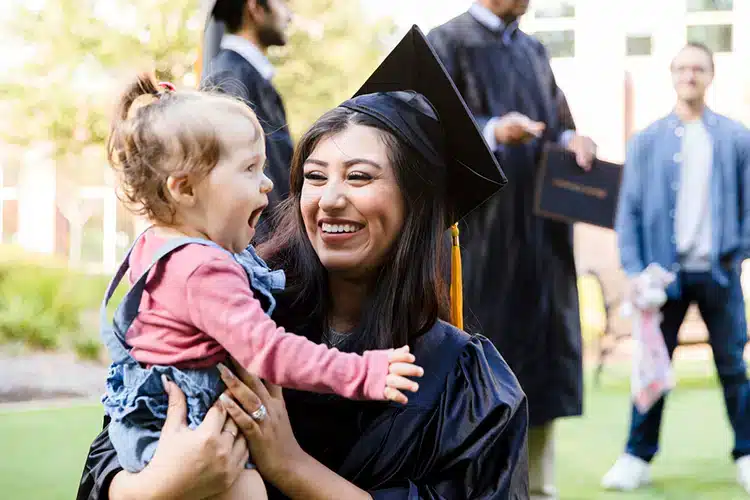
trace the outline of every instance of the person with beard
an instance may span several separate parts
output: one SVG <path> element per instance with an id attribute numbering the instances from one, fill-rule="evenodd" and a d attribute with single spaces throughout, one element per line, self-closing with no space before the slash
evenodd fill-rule
<path id="1" fill-rule="evenodd" d="M 713 53 L 703 44 L 690 42 L 676 55 L 670 67 L 677 100 L 673 112 L 652 124 L 631 139 L 628 147 L 616 223 L 622 267 L 628 276 L 634 278 L 653 262 L 676 273 L 678 278 L 666 289 L 668 299 L 662 308 L 661 330 L 670 356 L 676 349 L 680 327 L 691 304 L 696 303 L 707 328 L 719 379 L 722 385 L 727 413 L 735 438 L 732 456 L 736 462 L 738 483 L 750 494 L 750 388 L 743 353 L 748 338 L 741 275 L 741 262 L 748 257 L 750 249 L 750 132 L 741 124 L 715 113 L 706 106 L 705 94 L 714 77 Z M 632 490 L 650 482 L 650 462 L 657 452 L 664 397 L 642 414 L 633 404 L 628 440 L 623 454 L 601 481 L 606 489 Z"/>
<path id="2" fill-rule="evenodd" d="M 573 152 L 581 168 L 590 169 L 596 148 L 591 138 L 578 134 L 565 98 L 555 81 L 546 51 L 541 43 L 518 28 L 519 18 L 526 13 L 529 1 L 520 0 L 478 0 L 468 11 L 431 31 L 428 37 L 467 103 L 490 146 L 495 152 L 508 177 L 507 192 L 493 198 L 462 221 L 461 230 L 464 258 L 464 304 L 467 329 L 486 332 L 514 371 L 528 397 L 530 425 L 529 436 L 529 488 L 533 498 L 554 498 L 553 421 L 559 417 L 576 416 L 582 414 L 582 347 L 571 224 L 536 217 L 532 211 L 538 167 L 545 144 L 556 143 Z"/>
<path id="3" fill-rule="evenodd" d="M 275 188 L 269 195 L 269 205 L 258 226 L 254 242 L 264 241 L 271 231 L 270 222 L 276 205 L 288 196 L 289 188 L 289 167 L 293 152 L 293 146 L 282 98 L 271 82 L 275 70 L 266 56 L 269 47 L 286 45 L 287 41 L 286 29 L 291 19 L 291 13 L 285 0 L 213 0 L 213 6 L 209 11 L 209 16 L 204 44 L 204 57 L 209 60 L 205 68 L 200 88 L 222 91 L 241 99 L 254 110 L 265 132 L 267 161 L 266 174 L 273 182 Z"/>

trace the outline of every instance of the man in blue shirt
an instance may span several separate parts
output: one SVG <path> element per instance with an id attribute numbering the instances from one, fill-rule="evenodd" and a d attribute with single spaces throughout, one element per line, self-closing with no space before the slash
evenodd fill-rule
<path id="1" fill-rule="evenodd" d="M 616 223 L 622 265 L 629 278 L 633 278 L 650 264 L 655 263 L 676 273 L 677 279 L 667 289 L 668 300 L 662 309 L 661 328 L 670 356 L 676 347 L 678 332 L 690 304 L 696 303 L 707 328 L 730 422 L 736 435 L 732 456 L 736 460 L 739 482 L 750 494 L 750 386 L 743 354 L 747 339 L 744 297 L 740 280 L 741 264 L 750 249 L 750 132 L 742 125 L 710 110 L 705 103 L 705 93 L 714 76 L 713 53 L 703 44 L 689 43 L 674 58 L 671 69 L 677 101 L 673 112 L 634 136 L 629 142 Z M 663 398 L 642 414 L 633 406 L 629 435 L 625 452 L 601 481 L 604 488 L 630 491 L 649 482 L 649 463 L 657 452 L 660 425 L 664 402 Z"/>

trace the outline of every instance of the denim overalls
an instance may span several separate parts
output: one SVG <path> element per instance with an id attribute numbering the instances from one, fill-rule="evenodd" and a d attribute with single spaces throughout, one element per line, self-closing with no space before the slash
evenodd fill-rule
<path id="1" fill-rule="evenodd" d="M 166 414 L 168 400 L 161 381 L 161 374 L 166 375 L 179 386 L 185 394 L 188 407 L 188 423 L 190 428 L 195 428 L 201 423 L 208 410 L 225 388 L 217 368 L 181 370 L 171 366 L 155 366 L 144 369 L 130 354 L 130 349 L 125 340 L 125 334 L 137 316 L 149 272 L 161 260 L 177 249 L 189 244 L 198 244 L 226 250 L 211 241 L 197 238 L 176 238 L 168 241 L 157 251 L 150 264 L 134 283 L 119 305 L 111 322 L 107 318 L 106 307 L 114 292 L 129 268 L 129 257 L 135 244 L 131 246 L 107 290 L 101 308 L 101 335 L 112 359 L 102 400 L 106 414 L 111 418 L 109 437 L 117 452 L 119 462 L 126 471 L 135 472 L 142 470 L 154 455 Z M 251 287 L 267 306 L 266 313 L 270 315 L 276 306 L 272 291 L 282 290 L 285 285 L 285 276 L 282 270 L 271 271 L 263 260 L 259 258 L 252 247 L 248 247 L 243 253 L 231 255 L 246 271 Z M 249 461 L 248 468 L 253 468 Z"/>

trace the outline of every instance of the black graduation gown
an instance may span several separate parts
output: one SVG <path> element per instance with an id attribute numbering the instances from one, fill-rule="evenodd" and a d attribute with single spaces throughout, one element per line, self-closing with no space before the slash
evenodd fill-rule
<path id="1" fill-rule="evenodd" d="M 288 196 L 290 184 L 289 179 L 290 165 L 293 152 L 293 145 L 287 122 L 283 101 L 271 82 L 266 79 L 241 55 L 231 50 L 222 49 L 211 61 L 201 84 L 201 88 L 218 90 L 243 100 L 254 110 L 264 130 L 267 160 L 266 173 L 274 184 L 274 189 L 269 195 L 269 206 L 264 212 L 257 230 L 255 242 L 260 242 L 268 236 L 270 231 L 269 220 L 277 204 Z"/>
<path id="2" fill-rule="evenodd" d="M 447 324 L 440 322 L 415 342 L 413 353 L 425 369 L 419 392 L 411 396 L 407 406 L 378 402 L 361 402 L 346 400 L 335 396 L 285 391 L 285 397 L 295 435 L 303 449 L 348 480 L 369 491 L 375 499 L 395 500 L 460 499 L 528 499 L 527 412 L 525 396 L 510 369 L 488 340 L 479 336 L 471 337 Z M 94 440 L 85 464 L 77 499 L 106 499 L 110 481 L 120 469 L 106 429 Z M 269 497 L 274 500 L 285 497 L 269 486 Z"/>
<path id="3" fill-rule="evenodd" d="M 545 49 L 538 41 L 519 30 L 508 47 L 503 44 L 500 36 L 478 22 L 468 12 L 429 32 L 428 37 L 482 129 L 490 118 L 517 111 L 547 124 L 544 137 L 525 146 L 501 147 L 497 156 L 509 181 L 505 188 L 465 219 L 460 226 L 462 243 L 465 317 L 467 331 L 482 331 L 492 340 L 518 378 L 529 399 L 530 425 L 541 425 L 557 417 L 580 415 L 582 411 L 582 348 L 571 225 L 533 216 L 533 203 L 536 175 L 544 141 L 556 142 L 563 131 L 575 127 L 564 95 L 556 84 Z"/>

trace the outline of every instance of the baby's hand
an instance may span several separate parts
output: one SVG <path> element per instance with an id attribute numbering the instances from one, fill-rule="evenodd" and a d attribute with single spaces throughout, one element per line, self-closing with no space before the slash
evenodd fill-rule
<path id="1" fill-rule="evenodd" d="M 389 373 L 386 378 L 386 386 L 384 390 L 385 399 L 404 404 L 408 403 L 408 399 L 400 390 L 407 390 L 413 392 L 417 391 L 419 387 L 417 383 L 405 377 L 422 377 L 424 373 L 423 368 L 414 364 L 415 360 L 414 355 L 410 354 L 408 345 L 392 351 L 389 355 Z"/>

